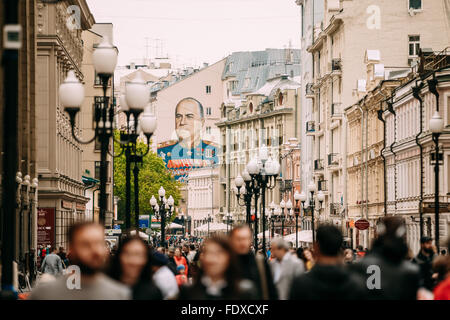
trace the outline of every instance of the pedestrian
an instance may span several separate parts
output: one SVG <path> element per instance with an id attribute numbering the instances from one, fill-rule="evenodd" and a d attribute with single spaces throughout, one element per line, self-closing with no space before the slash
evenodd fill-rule
<path id="1" fill-rule="evenodd" d="M 190 244 L 189 254 L 188 252 L 187 257 L 189 263 L 190 265 L 193 261 L 194 257 L 195 257 L 197 252 L 196 248 L 194 244 Z"/>
<path id="2" fill-rule="evenodd" d="M 314 244 L 314 250 L 316 257 L 316 262 L 310 271 L 301 275 L 294 280 L 291 288 L 290 299 L 295 300 L 355 300 L 362 299 L 364 295 L 364 291 L 362 282 L 345 268 L 342 263 L 341 249 L 343 241 L 341 231 L 333 225 L 324 224 L 319 226 L 316 232 L 316 241 Z"/>
<path id="3" fill-rule="evenodd" d="M 347 264 L 352 264 L 354 260 L 353 250 L 348 248 L 344 250 L 344 263 Z"/>
<path id="4" fill-rule="evenodd" d="M 176 280 L 179 287 L 183 286 L 183 285 L 187 284 L 188 280 L 188 277 L 187 277 L 185 268 L 183 264 L 181 264 L 177 266 L 177 267 L 178 274 L 176 276 Z"/>
<path id="5" fill-rule="evenodd" d="M 362 259 L 349 267 L 360 276 L 361 281 L 365 282 L 370 281 L 365 290 L 367 298 L 373 300 L 413 300 L 417 299 L 419 288 L 420 280 L 418 267 L 407 260 L 408 252 L 408 248 L 406 240 L 406 227 L 402 218 L 396 217 L 383 217 L 377 226 L 377 237 L 373 242 L 371 251 Z M 368 280 L 368 273 L 375 273 L 375 276 Z"/>
<path id="6" fill-rule="evenodd" d="M 246 279 L 252 281 L 259 295 L 258 300 L 278 300 L 278 293 L 273 281 L 272 273 L 268 264 L 263 255 L 255 255 L 251 249 L 252 247 L 252 232 L 248 225 L 242 225 L 234 228 L 230 233 L 230 241 L 232 248 L 238 259 L 238 266 L 242 273 L 241 275 L 242 279 Z"/>
<path id="7" fill-rule="evenodd" d="M 204 246 L 202 254 L 200 258 L 201 266 L 199 274 L 193 285 L 185 286 L 180 289 L 179 300 L 251 300 L 257 298 L 256 289 L 251 281 L 241 279 L 236 261 L 236 257 L 229 243 L 228 239 L 217 235 L 213 235 L 204 242 Z"/>
<path id="8" fill-rule="evenodd" d="M 271 245 L 273 258 L 271 265 L 274 283 L 278 291 L 279 300 L 288 300 L 289 295 L 294 278 L 302 274 L 305 270 L 303 262 L 291 253 L 288 243 L 281 238 L 273 239 Z"/>
<path id="9" fill-rule="evenodd" d="M 154 284 L 152 279 L 151 258 L 151 251 L 146 242 L 139 237 L 135 236 L 127 237 L 120 243 L 117 251 L 111 262 L 108 274 L 111 278 L 122 283 L 132 290 L 132 300 L 162 300 L 162 294 L 158 287 Z"/>
<path id="10" fill-rule="evenodd" d="M 104 227 L 94 222 L 85 222 L 71 226 L 68 233 L 69 247 L 69 252 L 72 264 L 79 268 L 79 274 L 67 275 L 58 278 L 54 281 L 38 285 L 31 293 L 30 299 L 35 300 L 122 300 L 131 298 L 130 290 L 125 286 L 111 279 L 102 273 L 107 259 L 107 250 L 104 239 Z"/>
<path id="11" fill-rule="evenodd" d="M 435 301 L 436 300 L 450 300 L 450 256 L 441 256 L 439 260 L 435 263 L 440 265 L 440 276 L 438 277 L 439 281 L 433 291 Z M 448 248 L 449 253 L 450 251 L 450 236 L 447 242 Z"/>
<path id="12" fill-rule="evenodd" d="M 64 268 L 62 262 L 61 258 L 57 255 L 57 251 L 55 247 L 50 250 L 51 253 L 46 255 L 41 265 L 41 272 L 55 276 L 58 276 L 62 274 Z"/>
<path id="13" fill-rule="evenodd" d="M 436 256 L 432 243 L 432 237 L 425 236 L 420 239 L 421 244 L 419 252 L 413 260 L 413 262 L 419 266 L 420 272 L 421 282 L 421 286 L 430 291 L 432 291 L 435 285 L 435 281 L 433 277 L 432 263 Z"/>
<path id="14" fill-rule="evenodd" d="M 177 266 L 181 265 L 181 264 L 185 267 L 185 271 L 187 275 L 189 271 L 187 259 L 182 255 L 182 251 L 180 248 L 176 248 L 175 251 L 174 256 L 174 260 Z M 178 272 L 177 273 L 178 275 Z"/>
<path id="15" fill-rule="evenodd" d="M 310 271 L 313 267 L 315 263 L 315 262 L 312 250 L 309 248 L 305 248 L 303 251 L 303 258 L 305 265 L 305 267 L 306 271 Z"/>
<path id="16" fill-rule="evenodd" d="M 168 262 L 169 262 L 167 256 L 157 251 L 153 253 L 152 262 L 153 280 L 155 284 L 160 290 L 162 294 L 164 300 L 170 300 L 174 299 L 178 296 L 179 290 L 175 275 L 173 273 L 167 266 Z"/>
<path id="17" fill-rule="evenodd" d="M 61 259 L 63 264 L 63 267 L 66 268 L 69 266 L 69 261 L 67 257 L 67 255 L 65 251 L 64 247 L 59 247 L 59 250 L 58 255 Z"/>
<path id="18" fill-rule="evenodd" d="M 175 255 L 175 248 L 173 247 L 169 247 L 168 251 L 167 249 L 168 262 L 167 267 L 172 271 L 174 275 L 177 275 L 177 273 L 176 269 L 177 265 L 174 257 Z"/>

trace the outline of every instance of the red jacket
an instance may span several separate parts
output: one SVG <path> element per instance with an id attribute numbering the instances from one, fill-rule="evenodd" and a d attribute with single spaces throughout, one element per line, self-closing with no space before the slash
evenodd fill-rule
<path id="1" fill-rule="evenodd" d="M 174 259 L 177 266 L 181 264 L 183 264 L 185 267 L 185 273 L 187 276 L 188 272 L 188 265 L 186 259 L 182 256 L 179 258 L 178 259 L 175 255 L 174 258 Z"/>
<path id="2" fill-rule="evenodd" d="M 448 276 L 445 280 L 441 281 L 435 288 L 433 292 L 434 294 L 434 299 L 437 300 L 450 300 L 450 276 Z"/>

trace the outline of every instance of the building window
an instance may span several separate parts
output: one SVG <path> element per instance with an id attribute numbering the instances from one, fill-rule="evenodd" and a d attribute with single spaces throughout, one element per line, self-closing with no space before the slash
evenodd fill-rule
<path id="1" fill-rule="evenodd" d="M 206 134 L 211 134 L 211 127 L 206 127 Z"/>
<path id="2" fill-rule="evenodd" d="M 232 80 L 234 81 L 230 81 L 230 89 L 232 92 L 236 90 L 237 88 L 238 81 L 236 80 Z"/>
<path id="3" fill-rule="evenodd" d="M 410 35 L 409 38 L 409 56 L 412 57 L 418 57 L 420 48 L 420 36 L 418 35 Z"/>
<path id="4" fill-rule="evenodd" d="M 422 8 L 422 0 L 409 0 L 409 9 L 412 10 L 421 10 Z"/>
<path id="5" fill-rule="evenodd" d="M 95 75 L 95 79 L 94 84 L 95 86 L 99 86 L 102 85 L 101 79 L 100 78 L 96 72 Z"/>
<path id="6" fill-rule="evenodd" d="M 101 162 L 99 161 L 95 161 L 95 173 L 94 178 L 99 180 L 100 178 L 100 174 Z M 108 179 L 109 165 L 109 161 L 107 161 L 106 165 L 107 177 L 107 181 Z"/>
<path id="7" fill-rule="evenodd" d="M 212 114 L 212 110 L 211 107 L 207 107 L 206 109 L 206 113 L 207 115 L 211 115 Z"/>
<path id="8" fill-rule="evenodd" d="M 211 93 L 211 87 L 212 86 L 208 85 L 206 87 L 206 93 L 209 94 Z"/>

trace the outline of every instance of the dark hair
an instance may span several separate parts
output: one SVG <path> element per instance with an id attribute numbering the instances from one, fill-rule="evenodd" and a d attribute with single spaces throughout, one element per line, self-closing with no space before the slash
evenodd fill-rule
<path id="1" fill-rule="evenodd" d="M 378 236 L 373 242 L 372 250 L 380 254 L 392 262 L 397 264 L 404 260 L 408 254 L 408 247 L 406 241 L 406 229 L 404 220 L 399 217 L 383 217 L 377 226 Z"/>
<path id="2" fill-rule="evenodd" d="M 209 244 L 213 243 L 219 246 L 228 254 L 229 258 L 229 263 L 227 268 L 225 272 L 225 278 L 229 288 L 232 292 L 237 293 L 239 292 L 240 271 L 238 266 L 237 259 L 236 255 L 232 249 L 227 237 L 219 235 L 214 235 L 209 238 L 203 243 L 203 252 L 205 247 Z M 197 275 L 196 280 L 196 284 L 198 285 L 204 273 L 203 267 L 201 267 Z"/>
<path id="3" fill-rule="evenodd" d="M 316 233 L 316 237 L 318 246 L 322 255 L 334 257 L 338 255 L 342 247 L 343 238 L 341 232 L 338 228 L 333 225 L 329 224 L 325 224 L 319 226 Z"/>
<path id="4" fill-rule="evenodd" d="M 195 250 L 195 245 L 193 244 L 190 245 L 190 250 Z"/>
<path id="5" fill-rule="evenodd" d="M 120 261 L 120 257 L 122 254 L 126 245 L 134 241 L 138 241 L 140 243 L 144 246 L 146 252 L 147 262 L 143 268 L 140 276 L 136 284 L 143 283 L 147 283 L 152 281 L 152 268 L 151 270 L 152 262 L 152 252 L 150 248 L 144 240 L 137 236 L 131 236 L 123 239 L 119 244 L 118 250 L 111 260 L 110 267 L 108 271 L 108 275 L 113 279 L 120 281 L 123 273 L 122 267 Z"/>
<path id="6" fill-rule="evenodd" d="M 241 230 L 246 229 L 250 231 L 251 234 L 252 232 L 252 230 L 248 224 L 242 224 L 235 226 L 231 231 L 229 234 L 230 239 L 232 236 L 233 238 L 233 236 L 236 232 Z"/>
<path id="7" fill-rule="evenodd" d="M 90 222 L 85 222 L 77 223 L 73 225 L 69 228 L 68 235 L 68 241 L 70 245 L 73 241 L 75 237 L 76 233 L 86 228 L 95 226 L 103 229 L 103 228 L 104 227 L 97 223 L 88 221 Z"/>

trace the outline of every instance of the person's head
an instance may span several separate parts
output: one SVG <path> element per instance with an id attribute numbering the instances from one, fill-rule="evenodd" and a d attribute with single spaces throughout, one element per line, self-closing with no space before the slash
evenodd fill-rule
<path id="1" fill-rule="evenodd" d="M 188 254 L 190 250 L 188 245 L 183 245 L 183 252 L 186 254 Z"/>
<path id="2" fill-rule="evenodd" d="M 191 251 L 195 251 L 195 246 L 196 245 L 192 244 L 191 243 L 190 248 Z"/>
<path id="3" fill-rule="evenodd" d="M 117 252 L 112 261 L 111 264 L 110 276 L 114 279 L 126 283 L 131 286 L 135 284 L 139 281 L 150 281 L 151 263 L 150 250 L 147 244 L 140 237 L 132 236 L 131 237 L 125 238 L 119 245 Z"/>
<path id="4" fill-rule="evenodd" d="M 203 127 L 204 121 L 203 107 L 200 102 L 193 98 L 185 98 L 180 101 L 177 105 L 175 111 L 175 127 L 176 133 L 179 139 L 186 141 L 192 144 L 200 138 L 201 132 Z"/>
<path id="5" fill-rule="evenodd" d="M 76 224 L 71 227 L 68 232 L 69 252 L 72 264 L 79 266 L 82 274 L 87 275 L 92 275 L 100 271 L 104 268 L 108 255 L 108 251 L 105 244 L 104 237 L 104 227 L 98 224 L 91 222 L 86 222 L 84 223 Z"/>
<path id="6" fill-rule="evenodd" d="M 234 282 L 238 274 L 236 267 L 237 266 L 234 253 L 227 238 L 218 235 L 214 235 L 205 241 L 200 259 L 201 269 L 199 276 L 206 275 L 213 279 L 225 279 L 229 284 Z"/>
<path id="7" fill-rule="evenodd" d="M 64 247 L 59 247 L 59 251 L 60 253 L 64 253 L 65 250 Z"/>
<path id="8" fill-rule="evenodd" d="M 360 245 L 358 245 L 357 248 L 358 251 L 363 251 L 363 247 Z"/>
<path id="9" fill-rule="evenodd" d="M 348 248 L 344 250 L 344 260 L 345 262 L 349 262 L 353 261 L 353 251 L 350 249 Z"/>
<path id="10" fill-rule="evenodd" d="M 248 254 L 251 249 L 252 241 L 252 232 L 248 225 L 243 225 L 235 227 L 231 232 L 230 235 L 230 242 L 233 249 L 236 254 L 241 255 Z"/>
<path id="11" fill-rule="evenodd" d="M 183 275 L 185 274 L 185 266 L 181 264 L 177 266 L 177 273 Z"/>
<path id="12" fill-rule="evenodd" d="M 166 255 L 158 251 L 154 251 L 156 252 L 153 252 L 151 262 L 152 260 L 152 269 L 154 272 L 158 270 L 159 268 L 168 264 L 168 259 Z"/>
<path id="13" fill-rule="evenodd" d="M 448 256 L 439 256 L 433 261 L 432 266 L 433 272 L 437 273 L 437 278 L 438 282 L 442 281 L 442 280 L 446 279 L 446 277 L 450 275 L 450 257 Z"/>
<path id="14" fill-rule="evenodd" d="M 175 253 L 175 248 L 171 247 L 168 249 L 168 256 L 170 257 L 174 257 Z"/>
<path id="15" fill-rule="evenodd" d="M 429 254 L 433 254 L 433 246 L 432 239 L 431 237 L 423 236 L 420 241 L 421 243 L 421 249 L 424 253 Z"/>
<path id="16" fill-rule="evenodd" d="M 343 239 L 341 232 L 338 228 L 333 225 L 329 224 L 325 224 L 319 226 L 316 232 L 316 241 L 314 250 L 317 252 L 317 257 L 338 257 L 341 252 L 342 245 Z"/>
<path id="17" fill-rule="evenodd" d="M 404 220 L 402 218 L 393 216 L 384 217 L 377 223 L 377 233 L 378 237 L 374 240 L 372 249 L 379 253 L 392 262 L 399 263 L 407 258 L 408 254 L 408 248 L 406 240 L 406 228 Z"/>
<path id="18" fill-rule="evenodd" d="M 180 248 L 176 248 L 174 252 L 174 255 L 178 258 L 182 257 L 181 256 L 181 249 Z"/>
<path id="19" fill-rule="evenodd" d="M 288 243 L 281 238 L 277 238 L 271 241 L 271 255 L 278 260 L 282 260 L 285 254 L 290 250 L 289 245 Z"/>
<path id="20" fill-rule="evenodd" d="M 50 250 L 51 253 L 56 254 L 57 252 L 57 248 L 56 247 L 52 247 Z"/>
<path id="21" fill-rule="evenodd" d="M 311 249 L 307 248 L 306 247 L 303 251 L 303 255 L 305 260 L 308 261 L 313 261 L 313 255 Z"/>

